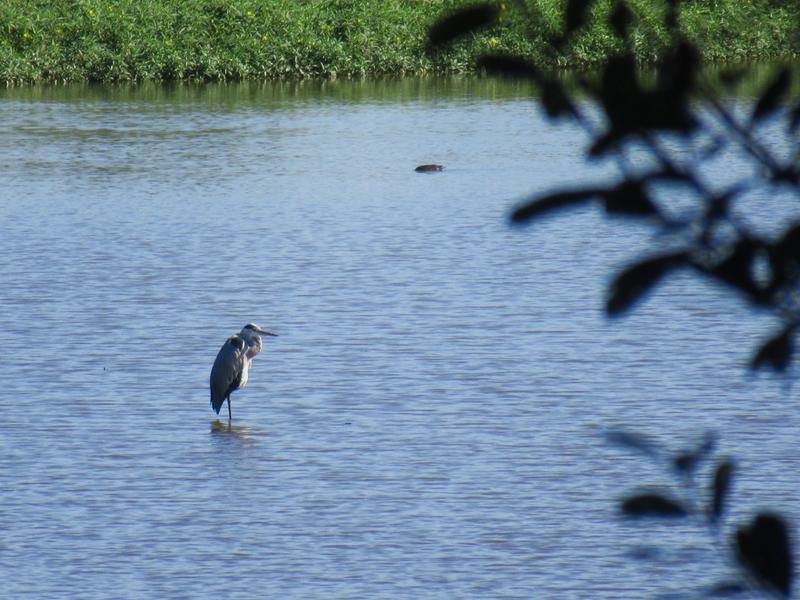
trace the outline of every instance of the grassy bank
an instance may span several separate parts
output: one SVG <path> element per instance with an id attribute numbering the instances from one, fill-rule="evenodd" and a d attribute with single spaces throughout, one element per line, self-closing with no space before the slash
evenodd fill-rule
<path id="1" fill-rule="evenodd" d="M 612 2 L 600 0 L 595 8 L 593 25 L 562 54 L 550 54 L 545 39 L 560 23 L 563 0 L 528 1 L 535 26 L 513 2 L 502 2 L 503 22 L 430 61 L 424 54 L 425 35 L 434 19 L 465 2 L 457 0 L 307 0 L 303 2 L 276 0 L 68 0 L 61 1 L 7 0 L 0 5 L 0 81 L 10 84 L 45 81 L 227 80 L 441 73 L 469 71 L 474 53 L 486 50 L 505 50 L 527 55 L 538 61 L 573 68 L 590 67 L 616 48 L 616 41 L 602 21 Z M 762 60 L 800 56 L 800 4 L 793 1 L 769 0 L 698 0 L 684 5 L 681 26 L 701 45 L 708 60 Z M 649 0 L 631 0 L 639 18 L 634 43 L 643 62 L 651 62 L 667 39 L 660 22 L 660 3 Z"/>

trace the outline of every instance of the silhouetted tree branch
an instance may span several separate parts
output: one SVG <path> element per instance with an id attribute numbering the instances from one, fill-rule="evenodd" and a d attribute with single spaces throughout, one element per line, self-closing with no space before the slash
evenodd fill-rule
<path id="1" fill-rule="evenodd" d="M 753 193 L 770 193 L 779 186 L 800 198 L 800 142 L 795 135 L 800 125 L 800 104 L 787 108 L 792 71 L 781 67 L 762 90 L 750 113 L 743 115 L 730 108 L 704 74 L 699 49 L 678 31 L 680 0 L 667 0 L 664 21 L 672 42 L 657 64 L 655 83 L 646 85 L 640 76 L 631 36 L 637 17 L 624 0 L 615 0 L 608 24 L 621 41 L 619 54 L 609 57 L 597 78 L 580 77 L 580 88 L 602 117 L 598 124 L 556 74 L 519 56 L 487 54 L 477 57 L 477 66 L 488 74 L 528 81 L 539 90 L 542 108 L 550 118 L 573 120 L 591 136 L 586 160 L 614 158 L 621 174 L 620 181 L 546 191 L 514 209 L 511 219 L 516 224 L 528 224 L 548 214 L 591 203 L 601 205 L 608 214 L 633 219 L 670 233 L 671 248 L 656 246 L 618 273 L 610 283 L 606 305 L 608 316 L 625 315 L 671 272 L 682 268 L 719 283 L 757 308 L 772 313 L 780 325 L 761 342 L 750 363 L 753 370 L 764 367 L 785 373 L 792 363 L 800 320 L 800 221 L 787 223 L 780 232 L 770 237 L 756 231 L 736 215 L 732 205 Z M 786 526 L 780 517 L 764 512 L 738 531 L 733 545 L 740 562 L 766 589 L 784 596 L 790 595 L 792 557 Z M 689 499 L 649 492 L 626 498 L 621 508 L 627 515 L 682 517 L 701 514 L 713 529 L 721 519 L 734 468 L 732 460 L 719 460 L 709 486 L 710 496 L 701 509 Z M 474 4 L 440 20 L 432 29 L 428 49 L 432 53 L 444 51 L 452 41 L 498 23 L 498 3 Z M 561 30 L 551 34 L 550 51 L 557 54 L 590 19 L 594 0 L 567 0 Z M 738 150 L 750 158 L 752 170 L 723 187 L 719 182 L 710 181 L 703 167 L 728 150 Z M 693 451 L 672 458 L 672 468 L 688 482 L 697 465 L 713 454 L 713 441 L 709 438 Z M 614 432 L 609 439 L 655 457 L 663 457 L 663 449 L 633 433 Z M 793 145 L 790 154 L 759 138 L 764 126 L 781 120 Z M 722 86 L 735 86 L 745 71 L 737 69 L 722 73 Z M 539 15 L 523 1 L 511 4 L 533 23 Z M 675 195 L 691 199 L 691 208 L 675 213 Z M 714 589 L 729 594 L 741 588 L 740 584 L 724 584 Z M 633 152 L 640 158 L 643 150 L 648 160 L 630 160 Z M 648 165 L 636 170 L 635 163 Z"/>

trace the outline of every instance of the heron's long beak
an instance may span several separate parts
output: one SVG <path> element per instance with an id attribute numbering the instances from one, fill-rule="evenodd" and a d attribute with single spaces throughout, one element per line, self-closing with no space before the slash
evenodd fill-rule
<path id="1" fill-rule="evenodd" d="M 263 335 L 278 336 L 278 334 L 272 331 L 266 330 L 257 325 L 253 323 L 249 323 L 245 328 L 256 332 Z"/>
<path id="2" fill-rule="evenodd" d="M 258 333 L 265 335 L 272 336 L 278 336 L 278 334 L 272 331 L 266 330 L 258 326 L 255 327 L 258 329 L 256 329 Z"/>

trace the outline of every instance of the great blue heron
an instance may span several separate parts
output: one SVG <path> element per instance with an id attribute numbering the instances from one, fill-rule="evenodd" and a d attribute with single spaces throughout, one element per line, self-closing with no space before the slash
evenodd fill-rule
<path id="1" fill-rule="evenodd" d="M 248 381 L 248 372 L 252 360 L 262 349 L 262 335 L 277 336 L 276 333 L 266 330 L 252 323 L 247 323 L 239 333 L 228 338 L 218 353 L 211 371 L 210 380 L 211 406 L 218 415 L 223 403 L 227 400 L 230 421 L 232 417 L 231 413 L 230 394 L 237 389 L 244 388 Z"/>

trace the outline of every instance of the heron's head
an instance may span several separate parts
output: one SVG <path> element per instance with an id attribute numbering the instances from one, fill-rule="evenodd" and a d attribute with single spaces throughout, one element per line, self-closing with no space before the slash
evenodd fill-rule
<path id="1" fill-rule="evenodd" d="M 275 336 L 279 335 L 277 333 L 264 329 L 253 323 L 247 323 L 243 328 L 241 333 L 246 334 L 249 332 L 254 332 L 261 335 Z"/>

